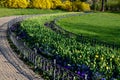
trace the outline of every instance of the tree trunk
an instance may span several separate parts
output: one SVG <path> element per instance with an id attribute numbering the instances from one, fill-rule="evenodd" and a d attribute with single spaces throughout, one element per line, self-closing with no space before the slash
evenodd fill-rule
<path id="1" fill-rule="evenodd" d="M 95 12 L 96 10 L 96 0 L 93 0 L 93 8 Z"/>
<path id="2" fill-rule="evenodd" d="M 108 0 L 105 0 L 105 10 L 108 10 L 108 5 L 107 4 Z"/>
<path id="3" fill-rule="evenodd" d="M 101 11 L 105 12 L 104 11 L 105 2 L 104 4 L 104 2 L 106 1 L 102 0 Z"/>

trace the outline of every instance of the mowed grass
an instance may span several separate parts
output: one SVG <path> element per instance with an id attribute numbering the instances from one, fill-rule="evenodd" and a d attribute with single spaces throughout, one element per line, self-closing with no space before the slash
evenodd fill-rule
<path id="1" fill-rule="evenodd" d="M 85 36 L 88 36 L 92 38 L 99 39 L 97 40 L 104 41 L 110 43 L 114 43 L 118 45 L 120 45 L 120 13 L 90 13 L 92 14 L 88 14 L 77 16 L 73 16 L 61 19 L 58 22 L 57 20 L 57 24 L 61 26 L 62 28 L 66 30 L 80 35 L 81 34 Z"/>
<path id="2" fill-rule="evenodd" d="M 0 17 L 8 16 L 17 15 L 27 15 L 38 14 L 42 14 L 55 13 L 61 13 L 65 11 L 57 10 L 50 10 L 36 9 L 16 9 L 4 8 L 0 8 Z"/>

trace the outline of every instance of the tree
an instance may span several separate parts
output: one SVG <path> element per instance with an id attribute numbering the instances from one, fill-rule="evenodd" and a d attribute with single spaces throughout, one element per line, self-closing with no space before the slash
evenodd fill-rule
<path id="1" fill-rule="evenodd" d="M 105 11 L 106 8 L 107 10 L 107 1 L 109 0 L 102 0 L 101 4 L 102 2 L 101 7 L 101 11 Z"/>
<path id="2" fill-rule="evenodd" d="M 96 0 L 92 0 L 93 2 L 93 8 L 96 12 Z"/>

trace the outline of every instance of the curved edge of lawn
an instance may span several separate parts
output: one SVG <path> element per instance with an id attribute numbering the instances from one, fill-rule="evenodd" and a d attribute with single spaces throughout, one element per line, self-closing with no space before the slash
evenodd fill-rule
<path id="1" fill-rule="evenodd" d="M 43 14 L 56 13 L 63 13 L 67 11 L 57 10 L 43 9 L 20 9 L 6 8 L 0 8 L 0 17 L 14 16 L 23 15 L 34 15 Z"/>
<path id="2" fill-rule="evenodd" d="M 71 35 L 76 35 L 79 38 L 79 37 L 82 38 L 82 42 L 86 43 L 86 42 L 90 42 L 91 43 L 91 45 L 94 45 L 95 44 L 103 45 L 107 47 L 110 47 L 114 49 L 115 48 L 115 49 L 119 49 L 120 48 L 120 44 L 118 44 L 116 42 L 113 42 L 113 41 L 112 42 L 110 41 L 109 42 L 105 40 L 103 40 L 98 38 L 96 38 L 97 36 L 92 37 L 88 35 L 84 35 L 84 33 L 79 34 L 72 32 L 69 29 L 67 30 L 67 29 L 69 26 L 67 26 L 67 28 L 66 27 L 63 27 L 64 26 L 63 24 L 61 25 L 60 22 L 59 22 L 61 19 L 67 19 L 68 18 L 74 17 L 69 15 L 69 16 L 66 17 L 63 17 L 63 18 L 56 18 L 56 19 L 50 22 L 50 25 L 54 26 L 52 28 L 54 27 L 54 30 L 56 28 L 56 33 L 58 31 L 58 32 L 64 32 Z M 82 13 L 81 15 L 75 15 L 75 16 L 84 16 Z M 106 14 L 106 13 L 101 13 L 101 14 Z M 89 15 L 89 14 L 85 14 L 85 17 L 86 15 Z M 100 14 L 97 11 L 98 15 Z M 109 13 L 111 14 L 110 12 L 107 12 L 109 14 Z M 118 15 L 118 13 L 114 13 Z M 90 14 L 91 16 L 92 14 Z M 68 20 L 68 22 L 70 21 Z M 80 40 L 78 39 L 78 40 Z M 94 14 L 94 13 L 93 13 Z M 95 13 L 96 14 L 96 13 Z M 73 21 L 74 22 L 74 21 Z M 104 23 L 104 22 L 103 22 Z M 68 23 L 69 24 L 69 23 Z M 72 25 L 72 24 L 71 25 Z M 48 25 L 49 26 L 49 25 Z M 63 25 L 63 26 L 62 25 Z M 80 41 L 81 41 L 81 40 Z"/>

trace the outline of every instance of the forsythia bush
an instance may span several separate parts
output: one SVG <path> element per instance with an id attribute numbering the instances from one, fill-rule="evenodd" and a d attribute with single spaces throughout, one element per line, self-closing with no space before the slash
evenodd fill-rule
<path id="1" fill-rule="evenodd" d="M 81 1 L 74 1 L 72 7 L 73 5 L 73 11 L 80 11 L 81 9 Z"/>
<path id="2" fill-rule="evenodd" d="M 81 5 L 81 10 L 84 11 L 90 11 L 90 5 L 84 2 L 82 2 Z"/>
<path id="3" fill-rule="evenodd" d="M 72 7 L 73 5 L 73 11 L 90 11 L 90 5 L 88 3 L 82 2 L 78 0 L 76 0 L 75 2 L 74 0 Z"/>
<path id="4" fill-rule="evenodd" d="M 27 7 L 29 3 L 28 0 L 7 0 L 7 3 L 4 5 L 10 8 L 26 8 Z"/>
<path id="5" fill-rule="evenodd" d="M 79 1 L 81 0 L 77 0 L 73 2 L 72 2 L 69 0 L 64 0 L 62 3 L 62 0 L 32 0 L 32 4 L 33 8 L 37 8 L 46 9 L 56 9 L 56 8 L 69 11 L 90 11 L 90 5 L 84 2 Z"/>
<path id="6" fill-rule="evenodd" d="M 55 8 L 59 8 L 62 4 L 61 0 L 52 0 L 53 6 L 52 8 L 55 9 Z"/>
<path id="7" fill-rule="evenodd" d="M 72 11 L 72 2 L 71 2 L 68 0 L 64 2 L 61 4 L 61 7 L 63 10 Z"/>
<path id="8" fill-rule="evenodd" d="M 48 9 L 51 9 L 53 6 L 52 0 L 32 0 L 32 4 L 31 4 L 33 8 Z"/>
<path id="9" fill-rule="evenodd" d="M 84 2 L 82 2 L 79 0 L 78 0 L 71 2 L 71 0 L 0 0 L 0 6 L 3 6 L 11 8 L 31 8 L 46 9 L 60 9 L 70 11 L 89 11 L 90 9 L 90 5 Z"/>

